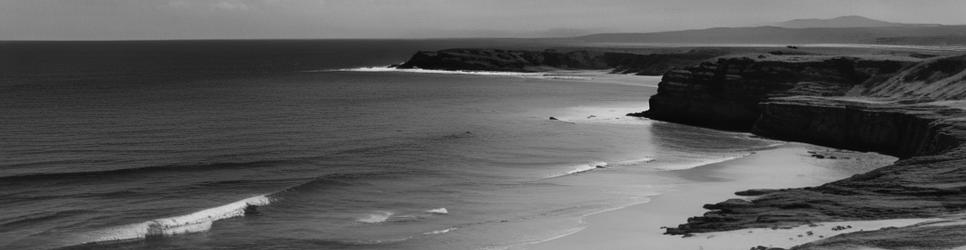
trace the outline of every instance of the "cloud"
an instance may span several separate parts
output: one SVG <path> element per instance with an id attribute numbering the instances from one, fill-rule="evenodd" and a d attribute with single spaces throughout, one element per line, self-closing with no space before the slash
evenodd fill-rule
<path id="1" fill-rule="evenodd" d="M 189 1 L 179 0 L 175 0 L 173 1 L 169 1 L 167 4 L 168 7 L 175 8 L 187 8 L 191 7 L 191 3 L 187 2 Z"/>
<path id="2" fill-rule="evenodd" d="M 254 10 L 254 6 L 241 0 L 197 0 L 193 1 L 183 0 L 171 0 L 167 2 L 166 7 L 177 9 L 182 9 L 205 10 L 205 9 L 217 11 L 245 11 Z M 265 0 L 264 3 L 277 3 L 281 0 Z"/>
<path id="3" fill-rule="evenodd" d="M 237 11 L 247 11 L 252 9 L 252 7 L 245 3 L 237 1 L 220 1 L 209 4 L 212 9 L 222 10 Z"/>

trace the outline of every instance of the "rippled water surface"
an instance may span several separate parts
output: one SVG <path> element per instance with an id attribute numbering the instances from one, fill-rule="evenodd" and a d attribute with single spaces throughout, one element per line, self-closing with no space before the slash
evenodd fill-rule
<path id="1" fill-rule="evenodd" d="M 255 45 L 224 44 L 72 45 L 3 45 L 5 75 L 0 89 L 0 199 L 0 248 L 98 247 L 103 248 L 177 248 L 454 249 L 500 248 L 537 242 L 580 230 L 584 216 L 648 201 L 648 197 L 680 182 L 664 172 L 743 156 L 772 142 L 726 133 L 623 116 L 644 109 L 660 78 L 606 75 L 601 72 L 565 72 L 561 75 L 501 74 L 446 74 L 384 70 L 331 70 L 383 65 L 405 59 L 411 49 L 444 45 L 400 46 L 393 42 L 342 42 L 318 45 L 262 42 Z M 192 56 L 197 47 L 207 48 L 202 55 Z"/>

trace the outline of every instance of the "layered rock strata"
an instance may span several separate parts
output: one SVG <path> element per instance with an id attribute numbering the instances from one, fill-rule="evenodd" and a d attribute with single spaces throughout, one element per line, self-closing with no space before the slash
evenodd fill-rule
<path id="1" fill-rule="evenodd" d="M 900 157 L 896 163 L 869 172 L 815 187 L 774 190 L 752 190 L 737 192 L 749 199 L 733 199 L 704 206 L 710 211 L 701 216 L 689 218 L 687 223 L 667 229 L 667 234 L 682 234 L 766 227 L 788 227 L 830 221 L 867 220 L 948 216 L 966 211 L 966 123 L 966 102 L 960 101 L 966 73 L 966 58 L 961 56 L 935 59 L 919 62 L 907 60 L 874 60 L 854 58 L 836 58 L 805 62 L 738 59 L 724 60 L 669 72 L 665 76 L 656 95 L 651 98 L 649 111 L 638 114 L 655 119 L 729 130 L 747 131 L 766 137 L 864 151 L 873 151 Z M 834 238 L 834 244 L 871 244 L 863 240 L 893 236 L 914 235 L 937 228 L 933 227 L 912 227 L 899 230 L 882 230 Z M 928 237 L 916 239 L 894 239 L 894 247 L 915 247 L 929 241 Z M 821 247 L 823 240 L 800 248 Z M 954 245 L 965 242 L 952 242 L 938 238 L 933 240 Z"/>

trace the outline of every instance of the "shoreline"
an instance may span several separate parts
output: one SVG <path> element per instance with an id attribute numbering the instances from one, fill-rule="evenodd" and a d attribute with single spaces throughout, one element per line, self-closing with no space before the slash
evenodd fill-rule
<path id="1" fill-rule="evenodd" d="M 807 144 L 791 143 L 774 148 L 760 150 L 747 157 L 705 165 L 697 168 L 660 172 L 665 175 L 678 175 L 683 182 L 667 192 L 651 197 L 651 201 L 585 217 L 584 229 L 574 233 L 545 241 L 512 249 L 640 249 L 641 245 L 657 249 L 747 249 L 768 242 L 775 246 L 787 247 L 804 243 L 797 235 L 804 232 L 793 230 L 754 229 L 757 233 L 748 234 L 744 231 L 697 234 L 692 237 L 683 237 L 675 235 L 665 235 L 663 227 L 674 225 L 704 210 L 702 205 L 730 197 L 737 198 L 732 192 L 754 187 L 781 188 L 801 187 L 819 184 L 851 175 L 847 172 L 837 172 L 835 164 L 827 165 L 835 161 L 849 165 L 861 160 L 878 159 L 888 162 L 895 158 L 879 154 L 846 152 L 854 158 L 846 160 L 822 160 L 827 166 L 815 163 L 809 153 L 817 148 L 831 150 L 827 148 Z M 871 229 L 876 226 L 898 226 L 922 221 L 895 221 L 874 223 L 863 227 Z M 828 225 L 821 228 L 831 228 L 838 224 L 822 223 Z M 846 233 L 854 230 L 842 230 L 837 233 Z M 857 231 L 860 223 L 853 223 Z M 830 237 L 831 233 L 825 233 L 823 237 Z"/>
<path id="2" fill-rule="evenodd" d="M 959 167 L 966 162 L 966 104 L 956 101 L 966 98 L 966 89 L 962 77 L 966 60 L 965 55 L 920 57 L 913 53 L 892 55 L 870 54 L 761 52 L 757 51 L 707 59 L 665 72 L 658 87 L 658 94 L 649 97 L 647 111 L 627 115 L 721 130 L 750 133 L 767 138 L 808 143 L 849 150 L 869 151 L 899 157 L 896 163 L 879 165 L 861 172 L 796 188 L 787 185 L 764 189 L 761 185 L 727 190 L 746 197 L 702 206 L 692 217 L 682 217 L 677 223 L 685 223 L 667 228 L 665 234 L 684 235 L 770 227 L 789 228 L 818 222 L 883 220 L 945 217 L 962 213 L 966 207 L 966 196 L 961 195 L 966 187 L 966 171 Z M 966 233 L 950 238 L 949 234 L 934 234 L 935 227 L 926 229 L 909 226 L 896 232 L 887 227 L 860 233 L 852 233 L 816 244 L 795 245 L 797 249 L 827 248 L 833 246 L 896 248 L 946 248 L 966 246 Z M 407 64 L 457 68 L 480 65 L 440 64 L 449 59 L 471 60 L 488 58 L 501 53 L 539 53 L 512 51 L 491 51 L 476 49 L 417 53 Z M 495 59 L 486 69 L 498 69 L 505 66 Z M 607 64 L 621 70 L 629 65 Z M 539 66 L 555 66 L 540 62 L 529 62 Z"/>

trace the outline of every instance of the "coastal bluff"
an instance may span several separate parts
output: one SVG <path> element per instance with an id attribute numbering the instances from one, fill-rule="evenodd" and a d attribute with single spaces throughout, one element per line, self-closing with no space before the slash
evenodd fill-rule
<path id="1" fill-rule="evenodd" d="M 896 163 L 865 173 L 815 187 L 774 190 L 752 190 L 736 192 L 749 199 L 733 199 L 703 206 L 710 211 L 703 215 L 690 218 L 686 223 L 666 229 L 668 234 L 686 234 L 754 228 L 779 228 L 833 221 L 944 217 L 966 212 L 966 112 L 966 55 L 928 59 L 889 57 L 772 56 L 765 58 L 727 58 L 667 72 L 659 86 L 658 93 L 650 99 L 650 109 L 635 116 L 712 128 L 749 132 L 766 137 L 862 151 L 873 151 L 900 157 Z M 943 226 L 915 226 L 845 234 L 800 246 L 794 249 L 823 249 L 831 247 L 936 248 L 940 249 L 966 245 L 966 227 L 961 222 Z"/>
<path id="2" fill-rule="evenodd" d="M 711 49 L 696 49 L 675 53 L 660 53 L 644 54 L 604 51 L 598 50 L 554 50 L 550 49 L 541 51 L 521 50 L 486 49 L 448 49 L 437 51 L 419 51 L 404 63 L 397 65 L 398 68 L 407 69 L 417 68 L 422 69 L 447 70 L 526 72 L 536 72 L 552 70 L 610 70 L 614 73 L 649 75 L 661 75 L 669 70 L 690 65 L 722 55 L 728 52 Z"/>

